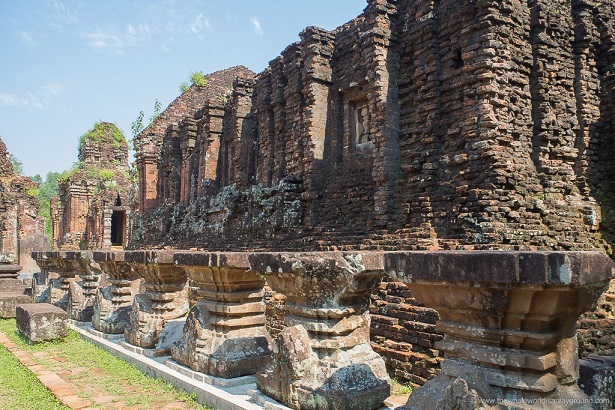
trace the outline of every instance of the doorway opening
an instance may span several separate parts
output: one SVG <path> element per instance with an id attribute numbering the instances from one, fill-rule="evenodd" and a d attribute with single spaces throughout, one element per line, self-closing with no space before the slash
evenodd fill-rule
<path id="1" fill-rule="evenodd" d="M 111 246 L 123 246 L 125 239 L 126 217 L 126 211 L 115 210 L 112 212 L 111 223 Z"/>

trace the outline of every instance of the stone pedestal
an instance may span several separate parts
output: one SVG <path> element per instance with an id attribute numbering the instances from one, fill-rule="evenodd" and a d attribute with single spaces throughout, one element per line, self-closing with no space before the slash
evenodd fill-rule
<path id="1" fill-rule="evenodd" d="M 37 304 L 30 303 L 18 305 L 16 309 L 16 323 L 17 331 L 25 337 L 32 343 L 36 342 L 54 340 L 66 337 L 67 333 L 67 322 L 68 316 L 66 312 L 56 306 L 45 303 L 39 303 Z"/>
<path id="2" fill-rule="evenodd" d="M 64 272 L 74 272 L 73 278 L 78 276 L 79 280 L 75 280 L 69 281 L 68 302 L 68 308 L 69 318 L 75 320 L 83 322 L 90 322 L 94 313 L 94 301 L 101 277 L 101 272 L 99 264 L 92 260 L 92 253 L 84 251 L 63 251 L 59 252 L 63 266 Z"/>
<path id="3" fill-rule="evenodd" d="M 50 269 L 52 265 L 51 261 L 49 260 L 46 252 L 40 251 L 34 251 L 31 255 L 41 271 L 33 274 L 32 287 L 32 301 L 35 303 L 50 303 L 50 289 L 49 285 L 50 275 Z"/>
<path id="4" fill-rule="evenodd" d="M 368 252 L 364 253 L 315 252 L 311 253 L 267 253 L 250 255 L 250 264 L 253 270 L 266 276 L 269 285 L 274 291 L 286 294 L 287 326 L 276 339 L 277 350 L 271 366 L 264 372 L 257 374 L 257 387 L 270 396 L 295 409 L 378 409 L 390 393 L 389 380 L 383 359 L 371 349 L 369 336 L 370 322 L 368 313 L 369 295 L 377 286 L 384 273 L 382 255 Z"/>
<path id="5" fill-rule="evenodd" d="M 605 254 L 595 252 L 475 252 L 389 253 L 386 257 L 386 270 L 407 283 L 414 297 L 428 307 L 436 309 L 441 316 L 436 328 L 446 335 L 437 346 L 444 355 L 441 374 L 412 393 L 407 404 L 407 409 L 426 408 L 438 409 L 461 408 L 473 409 L 482 406 L 489 408 L 552 409 L 568 408 L 591 409 L 591 405 L 582 403 L 587 397 L 577 386 L 578 362 L 575 324 L 581 313 L 587 310 L 607 287 L 612 274 L 613 264 Z"/>
<path id="6" fill-rule="evenodd" d="M 93 252 L 93 259 L 99 264 L 101 269 L 108 279 L 109 285 L 98 289 L 96 295 L 94 303 L 94 311 L 92 319 L 92 325 L 95 329 L 108 334 L 123 334 L 125 328 L 129 321 L 134 296 L 139 292 L 140 281 L 136 272 L 131 265 L 124 261 L 124 251 L 112 251 L 110 252 Z"/>
<path id="7" fill-rule="evenodd" d="M 26 293 L 25 285 L 18 279 L 18 273 L 23 267 L 13 264 L 11 256 L 6 254 L 0 254 L 0 318 L 13 318 L 16 314 L 16 306 L 20 304 L 30 302 L 30 298 Z"/>
<path id="8" fill-rule="evenodd" d="M 172 251 L 127 251 L 124 256 L 126 262 L 131 264 L 139 277 L 143 279 L 143 286 L 144 292 L 135 296 L 128 324 L 125 329 L 124 335 L 128 343 L 139 347 L 154 348 L 158 340 L 160 333 L 167 321 L 184 316 L 188 312 L 187 281 L 185 270 L 174 264 Z"/>
<path id="9" fill-rule="evenodd" d="M 59 307 L 68 313 L 70 306 L 69 295 L 70 283 L 79 279 L 77 276 L 78 272 L 72 265 L 64 261 L 66 252 L 52 251 L 45 253 L 49 262 L 49 270 L 57 274 L 59 278 L 49 279 L 49 303 Z"/>
<path id="10" fill-rule="evenodd" d="M 200 372 L 219 377 L 228 378 L 252 374 L 264 368 L 271 360 L 271 341 L 265 326 L 265 306 L 263 300 L 264 279 L 250 269 L 247 253 L 176 253 L 174 258 L 177 264 L 183 268 L 196 287 L 195 291 L 196 301 L 186 321 L 182 341 L 172 347 L 172 357 L 178 362 Z"/>

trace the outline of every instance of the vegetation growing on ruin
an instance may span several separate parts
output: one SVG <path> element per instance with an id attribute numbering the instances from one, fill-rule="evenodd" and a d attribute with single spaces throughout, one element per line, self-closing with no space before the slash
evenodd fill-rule
<path id="1" fill-rule="evenodd" d="M 180 91 L 182 94 L 192 87 L 190 86 L 205 87 L 207 84 L 207 80 L 204 75 L 202 71 L 197 70 L 190 73 L 187 80 L 181 83 L 179 87 Z"/>
<path id="2" fill-rule="evenodd" d="M 112 180 L 115 176 L 115 171 L 108 169 L 103 169 L 99 171 L 100 178 L 104 181 L 108 181 Z"/>
<path id="3" fill-rule="evenodd" d="M 32 197 L 36 197 L 35 198 L 39 197 L 40 192 L 39 188 L 37 188 L 33 187 L 26 190 L 26 194 Z"/>
<path id="4" fill-rule="evenodd" d="M 76 161 L 78 162 L 74 162 L 71 168 L 61 173 L 58 179 L 58 182 L 61 183 L 67 180 L 78 172 L 84 168 L 84 163 L 81 161 Z"/>
<path id="5" fill-rule="evenodd" d="M 145 127 L 143 123 L 144 116 L 144 112 L 141 110 L 138 116 L 131 124 L 131 130 L 133 139 L 142 132 Z M 162 105 L 158 99 L 156 99 L 154 105 L 154 110 L 152 114 L 149 119 L 149 123 L 148 126 L 152 125 L 156 120 L 160 116 L 161 112 Z"/>
<path id="6" fill-rule="evenodd" d="M 93 128 L 80 137 L 79 148 L 81 150 L 86 141 L 98 142 L 109 141 L 110 138 L 112 143 L 116 148 L 121 147 L 123 143 L 127 143 L 125 137 L 121 131 L 113 124 L 99 121 L 94 124 Z"/>
<path id="7" fill-rule="evenodd" d="M 144 112 L 142 111 L 141 110 L 137 118 L 131 124 L 131 130 L 133 138 L 133 139 L 138 135 L 141 133 L 144 128 L 143 124 Z"/>

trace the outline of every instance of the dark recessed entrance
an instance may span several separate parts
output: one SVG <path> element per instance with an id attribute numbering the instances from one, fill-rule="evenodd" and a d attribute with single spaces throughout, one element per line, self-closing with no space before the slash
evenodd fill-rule
<path id="1" fill-rule="evenodd" d="M 111 246 L 124 246 L 124 236 L 126 224 L 126 211 L 115 210 L 112 212 L 111 223 Z"/>

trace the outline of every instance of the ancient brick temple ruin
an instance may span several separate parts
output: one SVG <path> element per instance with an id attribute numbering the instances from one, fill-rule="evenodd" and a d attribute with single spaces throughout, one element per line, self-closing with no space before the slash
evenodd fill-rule
<path id="1" fill-rule="evenodd" d="M 482 399 L 525 400 L 529 409 L 531 400 L 583 400 L 587 396 L 578 388 L 577 325 L 580 329 L 581 352 L 614 353 L 615 343 L 604 343 L 602 336 L 613 338 L 613 262 L 604 254 L 611 254 L 615 230 L 615 5 L 611 2 L 539 0 L 528 1 L 453 1 L 369 0 L 362 15 L 333 31 L 309 27 L 258 75 L 240 66 L 207 75 L 205 87 L 192 86 L 135 139 L 139 202 L 126 252 L 96 252 L 86 257 L 110 278 L 110 285 L 99 291 L 93 304 L 95 328 L 106 333 L 122 333 L 129 343 L 142 348 L 156 348 L 166 325 L 190 310 L 181 339 L 170 348 L 171 359 L 196 371 L 226 378 L 255 372 L 259 390 L 293 408 L 376 409 L 389 392 L 388 373 L 420 387 L 411 396 L 407 408 L 479 408 Z M 68 254 L 37 254 L 41 266 L 56 263 L 69 281 Z M 79 238 L 99 248 L 114 242 L 98 234 Z M 584 315 L 599 300 L 598 309 Z"/>
<path id="2" fill-rule="evenodd" d="M 132 204 L 130 168 L 128 162 L 128 148 L 125 138 L 119 129 L 113 124 L 102 122 L 96 124 L 93 128 L 81 137 L 79 148 L 79 161 L 74 169 L 66 173 L 59 185 L 59 195 L 52 199 L 51 213 L 52 217 L 54 247 L 72 249 L 108 248 L 113 246 L 124 247 L 128 241 Z"/>
<path id="3" fill-rule="evenodd" d="M 612 4 L 593 6 L 591 2 L 453 2 L 370 1 L 363 15 L 332 32 L 312 27 L 301 33 L 299 41 L 289 46 L 257 76 L 240 69 L 220 72 L 238 77 L 229 96 L 185 109 L 178 98 L 156 124 L 137 136 L 135 147 L 140 176 L 141 206 L 145 216 L 143 230 L 147 235 L 135 237 L 135 246 L 196 246 L 205 248 L 356 249 L 603 249 L 610 252 L 613 214 L 611 70 Z M 173 216 L 166 225 L 158 223 L 162 211 Z M 170 117 L 181 110 L 183 118 Z"/>
<path id="4" fill-rule="evenodd" d="M 252 78 L 254 73 L 242 65 L 206 75 L 204 86 L 193 85 L 183 93 L 164 110 L 159 117 L 143 130 L 135 140 L 136 162 L 139 175 L 139 210 L 148 211 L 167 201 L 171 204 L 178 202 L 187 203 L 189 198 L 195 198 L 203 195 L 205 186 L 209 186 L 216 176 L 217 148 L 220 144 L 218 138 L 221 132 L 224 107 L 230 95 L 234 80 L 238 77 Z M 208 133 L 204 138 L 203 127 L 207 127 Z M 197 127 L 199 135 L 197 144 Z"/>
<path id="5" fill-rule="evenodd" d="M 38 216 L 39 203 L 38 196 L 38 184 L 29 178 L 21 176 L 15 172 L 4 142 L 0 139 L 0 253 L 12 255 L 14 263 L 20 264 L 26 272 L 33 272 L 38 269 L 36 263 L 30 256 L 32 251 L 49 249 L 49 242 L 44 233 L 44 220 Z"/>
<path id="6" fill-rule="evenodd" d="M 168 110 L 187 113 L 166 128 L 150 128 L 137 137 L 135 145 L 140 176 L 141 212 L 132 247 L 202 248 L 212 250 L 346 250 L 377 249 L 392 250 L 483 249 L 566 250 L 601 249 L 611 254 L 614 210 L 613 77 L 613 7 L 611 3 L 536 1 L 527 4 L 491 1 L 469 2 L 447 1 L 431 2 L 370 0 L 362 15 L 331 32 L 310 26 L 257 76 L 237 71 L 230 96 L 187 109 L 172 103 Z M 421 384 L 430 376 L 439 359 L 434 354 L 436 312 L 422 308 L 403 285 L 386 281 L 372 297 L 372 338 L 378 350 L 396 365 L 399 376 Z M 409 363 L 414 359 L 428 362 L 420 368 Z M 409 323 L 408 318 L 418 319 L 421 324 Z"/>

